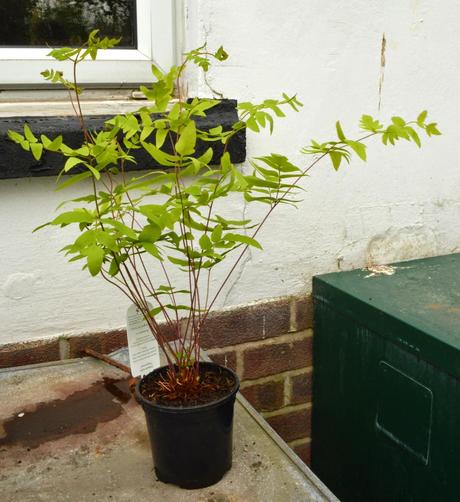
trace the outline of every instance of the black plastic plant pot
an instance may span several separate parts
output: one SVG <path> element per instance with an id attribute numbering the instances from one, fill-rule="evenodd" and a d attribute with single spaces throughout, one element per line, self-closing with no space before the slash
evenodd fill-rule
<path id="1" fill-rule="evenodd" d="M 239 388 L 238 376 L 232 371 L 214 363 L 202 362 L 201 366 L 213 368 L 228 374 L 236 382 L 229 394 L 217 400 L 206 404 L 186 407 L 165 406 L 148 401 L 139 392 L 143 381 L 157 377 L 166 367 L 159 368 L 142 378 L 136 385 L 136 395 L 144 410 L 151 444 L 153 460 L 156 474 L 159 480 L 189 489 L 203 488 L 219 481 L 232 466 L 232 443 L 233 413 L 236 394 Z"/>

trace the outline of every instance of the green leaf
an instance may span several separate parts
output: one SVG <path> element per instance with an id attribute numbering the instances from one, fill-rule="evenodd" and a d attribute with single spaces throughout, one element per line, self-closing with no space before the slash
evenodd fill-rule
<path id="1" fill-rule="evenodd" d="M 196 115 L 204 117 L 206 116 L 206 111 L 218 105 L 220 101 L 211 99 L 203 98 L 199 99 L 195 97 L 191 104 L 190 115 Z"/>
<path id="2" fill-rule="evenodd" d="M 411 138 L 417 145 L 420 149 L 421 145 L 421 142 L 419 137 L 417 133 L 412 127 L 408 126 L 406 126 L 406 130 Z"/>
<path id="3" fill-rule="evenodd" d="M 73 157 L 69 157 L 64 166 L 64 172 L 68 172 L 70 170 L 75 166 L 84 162 L 84 160 L 79 158 Z"/>
<path id="4" fill-rule="evenodd" d="M 151 219 L 155 221 L 159 218 L 164 215 L 166 211 L 164 206 L 160 204 L 147 204 L 138 207 L 140 213 L 147 217 L 149 219 Z"/>
<path id="5" fill-rule="evenodd" d="M 441 135 L 441 133 L 437 128 L 437 123 L 429 123 L 431 124 L 427 124 L 425 129 L 428 136 L 437 135 Z"/>
<path id="6" fill-rule="evenodd" d="M 254 117 L 253 118 L 252 116 L 247 119 L 246 124 L 249 129 L 255 132 L 260 132 L 260 129 L 258 124 Z"/>
<path id="7" fill-rule="evenodd" d="M 303 103 L 302 103 L 298 100 L 296 95 L 290 96 L 289 97 L 286 93 L 282 93 L 282 95 L 285 101 L 285 103 L 289 105 L 293 110 L 297 112 L 299 111 L 298 107 L 303 107 Z"/>
<path id="8" fill-rule="evenodd" d="M 210 146 L 204 153 L 204 154 L 200 156 L 197 160 L 201 163 L 206 165 L 210 163 L 212 159 L 213 155 L 213 150 Z"/>
<path id="9" fill-rule="evenodd" d="M 251 221 L 250 219 L 242 220 L 231 220 L 225 219 L 218 215 L 217 216 L 216 214 L 215 219 L 220 222 L 227 227 L 232 226 L 244 226 L 248 225 Z"/>
<path id="10" fill-rule="evenodd" d="M 42 133 L 41 138 L 42 142 L 45 149 L 50 151 L 51 152 L 57 152 L 61 146 L 62 144 L 62 136 L 57 136 L 51 141 L 43 134 Z"/>
<path id="11" fill-rule="evenodd" d="M 147 127 L 144 127 L 141 133 L 140 138 L 141 141 L 145 141 L 150 135 L 154 130 L 154 127 L 150 126 L 145 126 Z"/>
<path id="12" fill-rule="evenodd" d="M 95 244 L 96 240 L 96 237 L 95 230 L 88 230 L 84 232 L 75 240 L 75 246 L 80 249 L 85 248 L 93 244 Z"/>
<path id="13" fill-rule="evenodd" d="M 61 190 L 81 181 L 82 180 L 91 177 L 92 175 L 89 171 L 85 171 L 87 172 L 80 173 L 71 177 L 71 178 L 64 182 L 59 184 L 56 189 L 56 191 L 57 191 Z"/>
<path id="14" fill-rule="evenodd" d="M 268 156 L 258 157 L 254 158 L 263 162 L 267 165 L 281 172 L 291 173 L 294 172 L 299 173 L 303 171 L 300 168 L 289 162 L 288 158 L 282 155 L 273 153 Z"/>
<path id="15" fill-rule="evenodd" d="M 258 124 L 263 128 L 265 128 L 266 122 L 266 115 L 269 115 L 264 112 L 256 112 L 254 117 Z"/>
<path id="16" fill-rule="evenodd" d="M 156 146 L 157 148 L 161 148 L 162 147 L 164 143 L 168 133 L 168 129 L 164 128 L 166 129 L 157 129 L 156 135 L 155 138 L 156 142 Z"/>
<path id="17" fill-rule="evenodd" d="M 132 114 L 128 114 L 130 115 L 127 115 L 122 128 L 124 133 L 125 133 L 125 139 L 128 140 L 131 138 L 138 132 L 139 128 L 139 124 L 137 118 Z"/>
<path id="18" fill-rule="evenodd" d="M 42 144 L 45 149 L 48 149 L 48 147 L 51 143 L 51 141 L 46 135 L 42 134 L 41 133 L 40 139 Z"/>
<path id="19" fill-rule="evenodd" d="M 159 260 L 162 261 L 163 259 L 158 249 L 153 243 L 149 242 L 141 242 L 140 245 L 150 254 Z"/>
<path id="20" fill-rule="evenodd" d="M 33 143 L 37 142 L 37 139 L 33 134 L 30 128 L 26 123 L 24 126 L 24 133 L 26 138 L 29 142 Z"/>
<path id="21" fill-rule="evenodd" d="M 100 220 L 102 223 L 110 225 L 114 227 L 119 233 L 128 237 L 134 240 L 137 240 L 137 234 L 134 230 L 122 223 L 116 220 L 109 218 L 104 218 Z"/>
<path id="22" fill-rule="evenodd" d="M 175 289 L 171 286 L 167 285 L 161 285 L 157 287 L 157 291 L 166 292 L 166 293 L 175 291 L 173 290 Z M 188 293 L 190 292 L 188 291 L 184 291 Z"/>
<path id="23" fill-rule="evenodd" d="M 154 145 L 150 143 L 142 142 L 142 145 L 147 152 L 161 165 L 166 166 L 170 166 L 172 167 L 176 165 L 177 156 L 167 154 L 158 148 Z"/>
<path id="24" fill-rule="evenodd" d="M 119 270 L 119 266 L 117 260 L 114 258 L 113 258 L 110 265 L 108 273 L 109 273 L 109 275 L 113 277 L 114 276 L 118 274 Z"/>
<path id="25" fill-rule="evenodd" d="M 336 129 L 338 137 L 341 140 L 339 141 L 345 142 L 346 140 L 346 138 L 344 134 L 343 130 L 339 121 L 337 121 L 336 124 Z"/>
<path id="26" fill-rule="evenodd" d="M 334 169 L 337 170 L 339 169 L 341 162 L 342 158 L 342 154 L 336 151 L 332 150 L 329 153 L 329 155 L 333 164 Z"/>
<path id="27" fill-rule="evenodd" d="M 24 140 L 24 136 L 12 130 L 8 130 L 8 134 L 7 132 L 9 139 L 10 139 L 15 142 L 21 144 Z"/>
<path id="28" fill-rule="evenodd" d="M 224 236 L 226 240 L 228 240 L 232 242 L 238 242 L 255 247 L 259 249 L 263 249 L 259 242 L 252 238 L 248 236 L 240 234 L 230 233 L 228 233 Z"/>
<path id="29" fill-rule="evenodd" d="M 100 229 L 96 233 L 96 238 L 97 242 L 106 248 L 112 251 L 118 251 L 118 248 L 115 237 L 106 231 Z"/>
<path id="30" fill-rule="evenodd" d="M 208 235 L 206 234 L 204 234 L 200 237 L 199 242 L 199 243 L 202 249 L 206 251 L 212 249 L 212 242 Z"/>
<path id="31" fill-rule="evenodd" d="M 75 86 L 75 84 L 65 79 L 63 75 L 62 71 L 50 70 L 46 70 L 40 73 L 44 78 L 52 83 L 60 83 L 66 87 L 67 89 L 72 90 L 79 94 L 83 91 L 81 88 Z M 52 55 L 52 53 L 62 50 L 71 50 L 75 54 L 80 50 L 78 49 L 73 50 L 68 48 L 60 48 L 62 49 L 57 49 L 51 52 L 49 55 Z M 64 57 L 59 59 L 63 60 L 67 59 L 67 53 Z"/>
<path id="32" fill-rule="evenodd" d="M 63 206 L 69 203 L 74 202 L 74 203 L 79 202 L 86 202 L 90 203 L 95 201 L 96 197 L 92 194 L 68 200 L 63 201 L 58 205 L 56 209 L 58 210 L 59 209 Z"/>
<path id="33" fill-rule="evenodd" d="M 213 128 L 209 129 L 209 134 L 213 135 L 217 135 L 216 136 L 221 134 L 223 130 L 223 127 L 220 125 Z"/>
<path id="34" fill-rule="evenodd" d="M 96 245 L 92 245 L 82 250 L 82 254 L 87 257 L 87 262 L 88 268 L 92 276 L 96 276 L 100 272 L 105 254 L 103 249 Z"/>
<path id="35" fill-rule="evenodd" d="M 244 178 L 249 184 L 252 187 L 256 186 L 263 187 L 278 189 L 280 186 L 278 182 L 279 181 L 272 181 L 263 179 L 256 176 L 250 175 L 249 176 L 245 176 Z"/>
<path id="36" fill-rule="evenodd" d="M 151 70 L 153 74 L 157 79 L 158 80 L 160 80 L 164 78 L 164 74 L 163 73 L 158 67 L 153 64 L 151 66 Z"/>
<path id="37" fill-rule="evenodd" d="M 417 124 L 421 127 L 424 125 L 428 112 L 425 110 L 418 115 L 417 120 Z"/>
<path id="38" fill-rule="evenodd" d="M 214 56 L 218 61 L 223 61 L 227 59 L 228 59 L 228 54 L 224 49 L 221 45 L 215 53 Z"/>
<path id="39" fill-rule="evenodd" d="M 180 137 L 175 146 L 176 151 L 182 156 L 189 155 L 195 152 L 196 138 L 196 126 L 194 121 L 190 120 L 184 128 L 181 133 Z"/>
<path id="40" fill-rule="evenodd" d="M 48 54 L 48 56 L 50 56 L 57 60 L 62 61 L 68 59 L 73 56 L 77 54 L 79 49 L 68 47 L 62 47 L 55 49 L 51 50 Z"/>
<path id="41" fill-rule="evenodd" d="M 232 165 L 229 152 L 225 151 L 220 160 L 221 165 L 223 174 L 226 174 L 232 170 L 233 165 Z"/>
<path id="42" fill-rule="evenodd" d="M 75 154 L 85 157 L 89 155 L 89 147 L 86 145 L 81 146 L 81 147 L 74 150 Z"/>
<path id="43" fill-rule="evenodd" d="M 219 224 L 215 226 L 211 233 L 211 238 L 213 242 L 217 242 L 221 240 L 222 238 L 222 234 L 223 228 L 221 224 Z"/>
<path id="44" fill-rule="evenodd" d="M 30 146 L 30 148 L 33 156 L 37 161 L 41 158 L 43 150 L 43 145 L 40 143 L 32 143 L 31 141 Z"/>
<path id="45" fill-rule="evenodd" d="M 139 235 L 139 240 L 141 241 L 154 242 L 158 240 L 160 238 L 161 234 L 161 230 L 159 226 L 155 224 L 150 224 L 145 226 L 142 230 Z"/>
<path id="46" fill-rule="evenodd" d="M 189 263 L 187 260 L 180 259 L 170 256 L 168 256 L 168 260 L 172 263 L 176 265 L 187 267 L 188 267 Z"/>
<path id="47" fill-rule="evenodd" d="M 87 211 L 82 209 L 75 209 L 75 210 L 62 213 L 55 218 L 50 224 L 55 225 L 62 225 L 64 226 L 73 223 L 92 223 L 94 220 L 94 216 Z"/>
<path id="48" fill-rule="evenodd" d="M 406 124 L 405 120 L 400 117 L 396 116 L 393 116 L 391 119 L 394 125 L 401 127 L 404 127 Z"/>
<path id="49" fill-rule="evenodd" d="M 87 163 L 85 163 L 85 165 L 91 172 L 96 179 L 99 180 L 101 176 L 99 171 L 95 168 L 89 164 Z"/>
<path id="50" fill-rule="evenodd" d="M 360 123 L 360 126 L 363 130 L 367 130 L 372 132 L 376 132 L 382 129 L 384 127 L 383 126 L 378 120 L 374 120 L 370 115 L 362 115 Z"/>
<path id="51" fill-rule="evenodd" d="M 359 157 L 364 161 L 366 161 L 366 145 L 358 141 L 353 141 L 350 140 L 346 141 L 346 144 L 350 146 Z"/>

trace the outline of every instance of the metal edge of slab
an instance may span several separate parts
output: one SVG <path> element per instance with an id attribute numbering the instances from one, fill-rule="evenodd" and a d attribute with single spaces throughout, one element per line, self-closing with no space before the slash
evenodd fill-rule
<path id="1" fill-rule="evenodd" d="M 40 363 L 36 363 L 27 365 L 16 366 L 4 368 L 0 368 L 0 374 L 5 373 L 9 373 L 42 368 L 46 367 L 66 365 L 73 364 L 77 364 L 82 362 L 85 360 L 93 359 L 89 357 L 80 358 L 50 361 Z"/>
<path id="2" fill-rule="evenodd" d="M 332 502 L 339 502 L 339 500 L 327 487 L 313 472 L 294 452 L 287 444 L 268 423 L 246 399 L 239 391 L 236 400 L 253 419 L 262 430 L 278 447 L 281 451 L 299 470 L 316 489 L 328 500 Z M 202 360 L 211 361 L 206 352 L 202 352 Z"/>
<path id="3" fill-rule="evenodd" d="M 313 472 L 293 451 L 287 444 L 266 421 L 244 397 L 239 392 L 236 399 L 239 403 L 263 431 L 278 447 L 282 452 L 302 473 L 315 488 L 328 500 L 332 502 L 339 502 L 339 500 L 327 487 Z"/>

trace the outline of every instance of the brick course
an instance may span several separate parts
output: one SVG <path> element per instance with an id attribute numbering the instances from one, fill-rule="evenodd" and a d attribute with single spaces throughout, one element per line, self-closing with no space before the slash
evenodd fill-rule
<path id="1" fill-rule="evenodd" d="M 294 299 L 295 311 L 295 327 L 297 331 L 304 330 L 309 328 L 313 328 L 313 306 L 311 296 L 298 298 Z"/>
<path id="2" fill-rule="evenodd" d="M 266 420 L 275 431 L 287 442 L 306 437 L 306 431 L 309 431 L 311 426 L 311 411 L 310 407 L 309 408 L 292 411 L 287 409 L 276 415 L 266 416 Z"/>
<path id="3" fill-rule="evenodd" d="M 310 366 L 312 362 L 312 337 L 306 335 L 304 339 L 289 343 L 271 344 L 262 344 L 258 347 L 244 351 L 244 366 L 243 379 L 253 379 L 275 374 L 285 371 Z"/>
<path id="4" fill-rule="evenodd" d="M 202 344 L 207 349 L 230 346 L 277 336 L 287 333 L 290 329 L 290 299 L 283 299 L 274 301 L 236 308 L 228 311 L 214 313 L 209 316 L 201 335 Z"/>
<path id="5" fill-rule="evenodd" d="M 259 384 L 242 387 L 241 392 L 246 399 L 259 411 L 272 411 L 281 408 L 284 403 L 284 380 L 279 380 L 277 381 L 271 381 Z"/>
<path id="6" fill-rule="evenodd" d="M 290 377 L 291 392 L 290 393 L 290 404 L 299 404 L 311 401 L 312 395 L 312 372 L 307 372 L 301 374 Z"/>
<path id="7" fill-rule="evenodd" d="M 59 340 L 56 338 L 53 339 L 14 344 L 8 344 L 0 347 L 0 368 L 5 368 L 26 365 L 58 360 L 60 359 L 59 344 Z"/>
<path id="8" fill-rule="evenodd" d="M 212 360 L 218 364 L 222 366 L 227 367 L 233 370 L 233 371 L 237 371 L 237 358 L 236 351 L 232 350 L 231 351 L 221 352 L 213 354 L 212 353 L 208 353 Z"/>
<path id="9" fill-rule="evenodd" d="M 112 331 L 68 337 L 67 340 L 69 344 L 69 358 L 77 358 L 82 356 L 82 350 L 88 348 L 104 354 L 107 354 L 127 345 L 127 339 L 126 330 L 114 330 Z"/>

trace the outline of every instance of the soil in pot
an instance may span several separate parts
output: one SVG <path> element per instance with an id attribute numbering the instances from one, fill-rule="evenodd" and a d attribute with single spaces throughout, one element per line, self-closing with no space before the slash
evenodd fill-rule
<path id="1" fill-rule="evenodd" d="M 177 396 L 177 399 L 171 399 L 171 392 L 163 392 L 163 385 L 168 367 L 159 368 L 143 378 L 137 384 L 136 393 L 145 413 L 152 449 L 155 471 L 161 481 L 175 484 L 184 488 L 200 488 L 214 484 L 230 469 L 232 461 L 232 433 L 234 401 L 239 387 L 238 377 L 230 370 L 213 363 L 204 362 L 200 364 L 200 385 L 198 390 Z"/>

